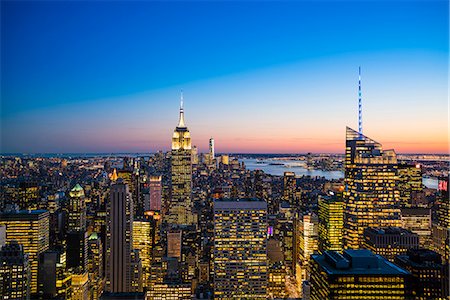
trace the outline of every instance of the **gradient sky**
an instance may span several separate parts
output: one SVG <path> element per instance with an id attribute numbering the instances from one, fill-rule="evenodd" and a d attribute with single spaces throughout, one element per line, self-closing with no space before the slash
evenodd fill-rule
<path id="1" fill-rule="evenodd" d="M 358 65 L 363 67 L 363 125 L 365 134 L 400 153 L 448 153 L 448 101 L 449 1 L 398 1 L 302 1 L 190 2 L 50 1 L 1 1 L 1 152 L 147 152 L 169 149 L 173 130 L 178 122 L 179 90 L 184 89 L 186 120 L 194 144 L 204 151 L 211 136 L 215 138 L 217 152 L 301 153 L 308 152 L 344 152 L 345 126 L 357 128 L 357 91 Z"/>

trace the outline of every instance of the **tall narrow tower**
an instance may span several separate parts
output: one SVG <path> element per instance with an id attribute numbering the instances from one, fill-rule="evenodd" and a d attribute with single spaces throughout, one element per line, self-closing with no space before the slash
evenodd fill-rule
<path id="1" fill-rule="evenodd" d="M 361 67 L 359 67 L 359 71 L 358 88 L 358 131 L 361 136 L 363 134 L 362 123 L 362 107 L 361 88 Z"/>
<path id="2" fill-rule="evenodd" d="M 211 161 L 212 163 L 215 158 L 215 152 L 214 143 L 214 139 L 211 137 L 209 141 L 209 152 Z"/>
<path id="3" fill-rule="evenodd" d="M 179 118 L 179 122 L 173 133 L 172 141 L 171 164 L 171 199 L 169 208 L 169 212 L 166 217 L 168 223 L 182 225 L 190 225 L 195 223 L 195 219 L 192 213 L 192 202 L 191 198 L 192 182 L 192 164 L 191 157 L 192 153 L 190 133 L 185 124 L 183 102 L 183 93 L 181 93 Z"/>

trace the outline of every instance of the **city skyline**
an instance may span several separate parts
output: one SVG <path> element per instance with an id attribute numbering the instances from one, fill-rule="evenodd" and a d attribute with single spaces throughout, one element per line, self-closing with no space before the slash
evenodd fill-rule
<path id="1" fill-rule="evenodd" d="M 399 153 L 448 153 L 447 91 L 448 67 L 448 5 L 445 1 L 419 2 L 400 1 L 376 3 L 372 2 L 288 2 L 278 3 L 145 3 L 124 4 L 35 2 L 2 3 L 2 134 L 1 153 L 153 152 L 170 150 L 170 135 L 177 120 L 180 88 L 185 90 L 186 124 L 192 132 L 192 143 L 203 152 L 207 151 L 209 138 L 214 137 L 217 152 L 250 153 L 305 153 L 310 152 L 343 153 L 345 126 L 357 128 L 358 98 L 358 67 L 362 66 L 363 132 L 381 143 L 388 149 L 393 148 Z M 121 18 L 122 13 L 136 16 L 133 20 Z M 99 9 L 106 9 L 105 14 L 95 18 Z M 86 23 L 80 26 L 77 18 L 84 18 Z M 318 20 L 307 15 L 317 16 L 327 6 Z M 37 19 L 48 20 L 36 25 Z M 70 12 L 73 17 L 62 20 Z"/>

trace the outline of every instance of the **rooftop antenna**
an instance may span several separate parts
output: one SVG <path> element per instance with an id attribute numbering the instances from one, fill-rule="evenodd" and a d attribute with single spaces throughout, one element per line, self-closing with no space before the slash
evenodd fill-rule
<path id="1" fill-rule="evenodd" d="M 359 65 L 359 71 L 358 90 L 358 131 L 361 136 L 363 132 L 362 127 L 362 107 L 361 88 L 361 68 Z"/>
<path id="2" fill-rule="evenodd" d="M 181 89 L 180 102 L 180 109 L 183 110 L 183 100 L 184 102 L 183 93 L 183 89 Z"/>

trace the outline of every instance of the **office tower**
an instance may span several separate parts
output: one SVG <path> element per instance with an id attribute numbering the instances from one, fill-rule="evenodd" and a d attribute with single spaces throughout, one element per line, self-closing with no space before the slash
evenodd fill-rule
<path id="1" fill-rule="evenodd" d="M 40 188 L 36 182 L 30 181 L 21 181 L 14 194 L 14 202 L 12 203 L 19 205 L 20 209 L 24 210 L 33 209 L 37 209 L 37 203 L 39 199 L 40 193 Z"/>
<path id="2" fill-rule="evenodd" d="M 310 300 L 356 299 L 360 300 L 367 299 L 409 299 L 409 287 L 410 273 L 366 249 L 356 250 L 347 249 L 341 254 L 335 251 L 325 251 L 322 255 L 316 254 L 312 255 L 312 262 L 310 286 Z"/>
<path id="3" fill-rule="evenodd" d="M 133 282 L 134 274 L 132 269 L 133 257 L 132 244 L 133 246 L 133 202 L 128 186 L 119 179 L 116 183 L 111 186 L 110 191 L 110 198 L 107 215 L 106 261 L 106 291 L 114 293 L 127 292 L 136 292 L 133 289 Z"/>
<path id="4" fill-rule="evenodd" d="M 226 199 L 218 199 L 214 201 L 214 299 L 243 298 L 254 298 L 265 299 L 267 295 L 267 242 L 266 238 L 267 232 L 267 203 L 259 199 L 251 198 L 234 200 Z"/>
<path id="5" fill-rule="evenodd" d="M 271 299 L 281 299 L 286 297 L 286 283 L 285 285 L 286 272 L 285 268 L 282 262 L 270 263 L 269 261 L 268 270 L 267 295 Z"/>
<path id="6" fill-rule="evenodd" d="M 141 200 L 141 192 L 139 180 L 140 180 L 139 172 L 134 169 L 134 163 L 128 158 L 128 168 L 123 168 L 125 169 L 117 171 L 117 178 L 122 179 L 124 183 L 128 185 L 131 196 L 133 199 L 133 215 L 135 216 L 139 215 L 139 216 L 143 214 L 144 210 L 144 205 Z"/>
<path id="7" fill-rule="evenodd" d="M 159 283 L 152 285 L 152 286 L 147 293 L 147 298 L 155 300 L 191 300 L 192 298 L 191 283 L 183 283 L 179 282 L 177 283 Z"/>
<path id="8" fill-rule="evenodd" d="M 400 221 L 399 194 L 397 188 L 397 159 L 394 150 L 387 150 L 383 151 L 381 144 L 347 127 L 346 132 L 345 182 L 344 199 L 345 204 L 344 215 L 344 243 L 346 248 L 359 248 L 362 241 L 363 232 L 366 227 L 379 227 L 400 226 Z"/>
<path id="9" fill-rule="evenodd" d="M 211 163 L 213 163 L 215 158 L 215 152 L 214 139 L 211 137 L 209 140 L 209 155 Z"/>
<path id="10" fill-rule="evenodd" d="M 317 252 L 319 248 L 318 225 L 318 216 L 313 213 L 311 213 L 301 216 L 298 225 L 298 237 L 299 235 L 298 244 L 298 253 L 300 268 L 300 277 L 301 281 L 308 280 L 310 273 L 310 259 L 311 255 Z"/>
<path id="11" fill-rule="evenodd" d="M 295 173 L 293 172 L 284 172 L 283 185 L 283 200 L 289 203 L 292 208 L 296 207 L 297 204 L 296 199 L 296 180 Z"/>
<path id="12" fill-rule="evenodd" d="M 149 191 L 150 197 L 149 210 L 154 211 L 161 211 L 162 195 L 162 176 L 150 176 L 149 187 Z"/>
<path id="13" fill-rule="evenodd" d="M 72 292 L 71 297 L 72 300 L 84 300 L 89 299 L 89 279 L 88 272 L 82 272 L 84 273 L 77 274 L 73 274 L 71 278 L 71 288 Z"/>
<path id="14" fill-rule="evenodd" d="M 69 298 L 71 293 L 71 280 L 72 276 L 71 272 L 67 271 L 66 264 L 66 253 L 61 249 L 56 250 L 48 250 L 40 254 L 39 257 L 38 286 L 39 294 L 42 298 L 47 299 L 61 298 L 62 299 Z"/>
<path id="15" fill-rule="evenodd" d="M 198 149 L 195 145 L 192 147 L 191 156 L 191 161 L 192 165 L 198 165 L 199 162 Z"/>
<path id="16" fill-rule="evenodd" d="M 103 273 L 103 245 L 101 240 L 97 233 L 93 232 L 88 239 L 88 262 L 87 269 L 89 274 L 91 289 L 91 300 L 98 300 L 103 291 L 104 278 Z"/>
<path id="17" fill-rule="evenodd" d="M 85 231 L 74 231 L 72 232 L 68 232 L 66 236 L 66 245 L 67 267 L 69 268 L 78 269 L 82 271 L 86 270 L 87 265 L 88 237 L 88 233 Z"/>
<path id="18" fill-rule="evenodd" d="M 319 222 L 318 226 L 319 242 L 319 249 L 322 253 L 327 250 L 342 251 L 343 247 L 343 233 L 344 203 L 341 195 L 338 195 L 331 193 L 325 196 L 319 194 L 318 201 L 318 214 Z"/>
<path id="19" fill-rule="evenodd" d="M 439 178 L 438 185 L 438 192 L 437 203 L 438 207 L 436 213 L 436 217 L 432 224 L 433 250 L 440 254 L 445 261 L 449 262 L 449 249 L 450 223 L 449 225 L 450 218 L 449 209 L 450 209 L 448 185 L 449 179 L 444 177 L 445 178 Z"/>
<path id="20" fill-rule="evenodd" d="M 224 154 L 222 155 L 221 156 L 221 163 L 224 165 L 228 165 L 229 163 L 229 155 Z"/>
<path id="21" fill-rule="evenodd" d="M 398 183 L 399 197 L 402 207 L 406 207 L 411 206 L 412 202 L 412 194 L 420 192 L 423 190 L 422 185 L 422 172 L 420 164 L 404 163 L 398 163 Z"/>
<path id="22" fill-rule="evenodd" d="M 182 97 L 180 109 L 179 122 L 173 133 L 172 141 L 171 164 L 171 198 L 169 210 L 167 217 L 168 223 L 182 225 L 195 224 L 195 218 L 192 212 L 192 202 L 191 198 L 192 182 L 191 144 L 191 140 L 190 133 L 185 124 L 184 118 L 183 99 Z"/>
<path id="23" fill-rule="evenodd" d="M 429 247 L 431 243 L 431 210 L 428 208 L 424 208 L 419 207 L 415 208 L 401 208 L 401 227 L 411 231 L 419 236 L 419 243 L 421 247 Z"/>
<path id="24" fill-rule="evenodd" d="M 6 242 L 9 243 L 13 241 L 16 241 L 23 246 L 23 251 L 28 254 L 29 263 L 31 270 L 30 293 L 33 294 L 37 293 L 38 261 L 39 254 L 47 250 L 49 246 L 49 213 L 45 210 L 26 210 L 22 211 L 13 211 L 0 213 L 0 225 L 6 225 Z"/>
<path id="25" fill-rule="evenodd" d="M 29 299 L 30 289 L 30 278 L 31 276 L 28 255 L 24 251 L 23 246 L 14 241 L 1 247 L 0 254 L 0 294 L 1 299 Z"/>
<path id="26" fill-rule="evenodd" d="M 182 239 L 182 231 L 178 229 L 170 230 L 167 234 L 167 257 L 177 258 L 179 260 L 181 259 Z"/>
<path id="27" fill-rule="evenodd" d="M 133 221 L 133 248 L 139 251 L 139 255 L 141 259 L 142 265 L 143 283 L 143 287 L 149 287 L 151 283 L 151 274 L 153 253 L 153 238 L 154 224 L 151 219 L 142 219 Z"/>
<path id="28" fill-rule="evenodd" d="M 78 183 L 70 190 L 69 195 L 67 211 L 67 231 L 69 232 L 80 231 L 84 231 L 86 227 L 86 210 L 85 195 L 84 190 Z"/>
<path id="29" fill-rule="evenodd" d="M 447 299 L 448 293 L 448 281 L 446 290 L 444 286 L 444 270 L 445 266 L 441 264 L 441 256 L 437 253 L 433 251 L 425 249 L 410 249 L 405 253 L 395 257 L 395 263 L 411 273 L 413 277 L 412 286 L 414 293 L 414 299 Z"/>
<path id="30" fill-rule="evenodd" d="M 403 228 L 395 227 L 377 228 L 367 227 L 364 231 L 363 247 L 371 251 L 376 254 L 381 255 L 391 261 L 394 261 L 394 256 L 405 253 L 408 249 L 419 248 L 419 238 L 417 234 Z"/>

